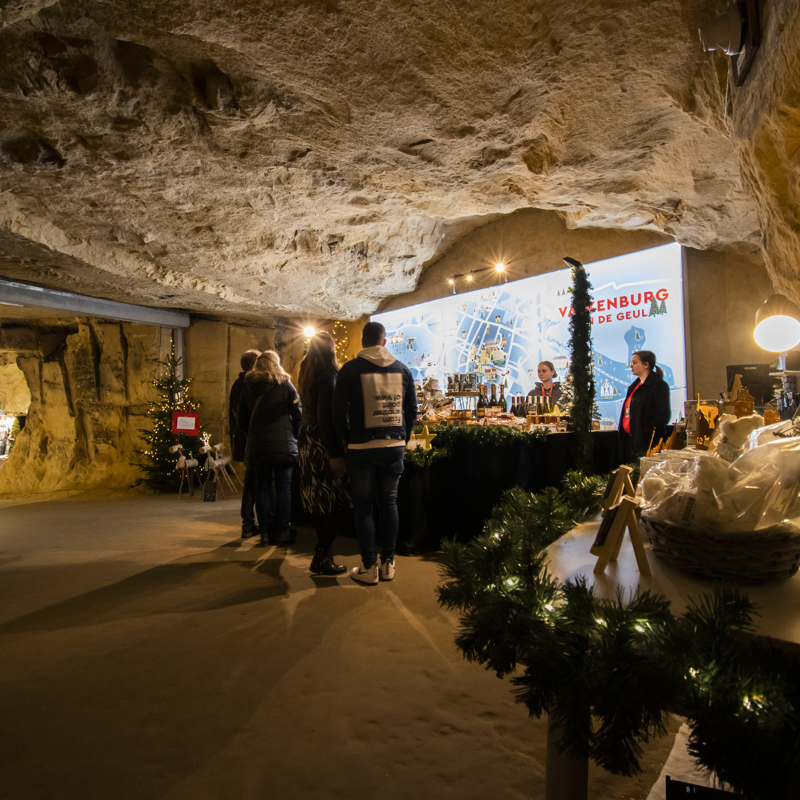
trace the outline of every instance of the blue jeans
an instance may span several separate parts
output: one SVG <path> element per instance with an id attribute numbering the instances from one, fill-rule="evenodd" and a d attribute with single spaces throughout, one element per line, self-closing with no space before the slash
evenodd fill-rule
<path id="1" fill-rule="evenodd" d="M 346 450 L 346 461 L 355 513 L 355 526 L 364 567 L 368 569 L 376 563 L 376 532 L 373 512 L 376 498 L 379 509 L 379 528 L 382 561 L 393 560 L 399 527 L 399 519 L 397 507 L 397 488 L 403 471 L 405 447 L 395 447 L 358 450 Z"/>
<path id="2" fill-rule="evenodd" d="M 273 474 L 275 479 L 276 499 L 276 515 L 279 528 L 279 535 L 288 535 L 290 530 L 292 466 L 266 459 L 255 460 L 255 504 L 259 525 L 263 527 L 263 533 L 266 534 L 266 529 L 270 508 L 270 496 Z"/>

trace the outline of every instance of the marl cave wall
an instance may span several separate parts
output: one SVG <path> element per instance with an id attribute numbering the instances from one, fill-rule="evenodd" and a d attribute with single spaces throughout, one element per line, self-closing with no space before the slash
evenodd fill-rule
<path id="1" fill-rule="evenodd" d="M 126 490 L 135 488 L 141 479 L 139 450 L 144 446 L 139 432 L 150 427 L 148 409 L 159 398 L 152 382 L 165 370 L 158 364 L 168 357 L 172 344 L 172 331 L 143 325 L 86 319 L 49 319 L 32 321 L 0 320 L 0 396 L 29 407 L 28 421 L 5 465 L 0 470 L 0 495 L 23 496 L 92 490 Z M 230 388 L 240 373 L 240 357 L 247 349 L 277 349 L 295 382 L 305 342 L 301 325 L 265 322 L 263 326 L 246 326 L 196 318 L 184 332 L 184 374 L 191 379 L 190 397 L 200 405 L 201 424 L 213 444 L 223 442 L 229 454 L 228 403 Z M 356 325 L 351 340 L 359 339 Z"/>

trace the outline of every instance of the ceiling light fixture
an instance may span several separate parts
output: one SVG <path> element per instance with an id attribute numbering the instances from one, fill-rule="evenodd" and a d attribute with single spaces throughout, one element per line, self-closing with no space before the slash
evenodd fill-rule
<path id="1" fill-rule="evenodd" d="M 314 328 L 310 326 L 306 326 L 303 330 L 304 335 L 309 339 L 314 336 L 316 332 Z"/>

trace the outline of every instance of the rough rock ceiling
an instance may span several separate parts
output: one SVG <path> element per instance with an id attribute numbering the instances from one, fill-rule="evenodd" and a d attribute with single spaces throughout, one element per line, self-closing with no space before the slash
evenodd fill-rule
<path id="1" fill-rule="evenodd" d="M 100 2 L 12 0 L 3 4 L 0 75 L 0 276 L 128 302 L 250 317 L 305 314 L 347 319 L 373 311 L 385 297 L 413 290 L 422 268 L 466 232 L 496 216 L 527 207 L 559 210 L 569 225 L 658 229 L 693 247 L 755 250 L 762 243 L 755 203 L 742 184 L 740 165 L 723 117 L 724 93 L 710 57 L 702 53 L 695 29 L 718 5 L 711 0 L 345 0 L 149 0 Z"/>

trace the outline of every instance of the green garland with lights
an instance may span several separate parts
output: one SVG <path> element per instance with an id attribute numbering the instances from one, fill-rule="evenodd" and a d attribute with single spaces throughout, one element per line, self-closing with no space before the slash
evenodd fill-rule
<path id="1" fill-rule="evenodd" d="M 486 523 L 483 535 L 469 543 L 445 542 L 439 604 L 463 613 L 456 643 L 468 660 L 479 662 L 502 678 L 520 670 L 511 680 L 516 697 L 535 718 L 548 713 L 562 729 L 565 749 L 576 756 L 587 756 L 611 772 L 630 775 L 640 771 L 641 743 L 665 731 L 667 710 L 677 710 L 688 718 L 693 730 L 689 748 L 698 761 L 731 787 L 756 800 L 789 798 L 800 783 L 800 665 L 767 642 L 750 637 L 755 606 L 737 590 L 721 587 L 691 603 L 685 614 L 674 616 L 666 599 L 646 592 L 613 600 L 597 599 L 583 580 L 560 582 L 547 571 L 545 548 L 581 518 L 593 514 L 603 482 L 590 483 L 579 473 L 568 475 L 563 494 L 551 489 L 534 496 L 517 489 L 507 492 Z"/>
<path id="2" fill-rule="evenodd" d="M 547 429 L 539 428 L 529 433 L 510 426 L 463 425 L 454 426 L 441 425 L 431 425 L 428 432 L 437 435 L 429 451 L 414 450 L 406 450 L 405 464 L 418 467 L 424 467 L 433 462 L 447 458 L 458 457 L 466 450 L 473 452 L 475 448 L 492 448 L 508 446 L 520 443 L 532 448 L 536 442 L 545 441 L 549 434 Z M 423 429 L 419 425 L 414 431 L 419 432 Z"/>
<path id="3" fill-rule="evenodd" d="M 577 466 L 581 469 L 588 471 L 592 468 L 592 442 L 591 435 L 595 393 L 592 363 L 592 337 L 591 308 L 593 300 L 591 293 L 592 288 L 584 267 L 577 262 L 572 262 L 572 310 L 569 323 L 571 356 L 570 363 L 570 375 L 572 380 L 573 396 L 570 417 L 577 441 Z"/>
<path id="4" fill-rule="evenodd" d="M 154 492 L 177 492 L 180 485 L 180 471 L 174 468 L 181 454 L 170 452 L 169 448 L 177 444 L 183 445 L 184 453 L 188 458 L 191 452 L 196 458 L 204 441 L 199 437 L 172 433 L 172 416 L 174 411 L 197 412 L 201 406 L 189 398 L 188 390 L 192 379 L 178 378 L 178 371 L 181 361 L 176 357 L 174 343 L 170 355 L 166 361 L 155 361 L 164 368 L 166 374 L 154 380 L 153 384 L 158 392 L 160 398 L 149 406 L 148 415 L 153 425 L 152 429 L 140 429 L 139 432 L 146 443 L 145 449 L 137 451 L 143 458 L 143 463 L 138 465 L 144 474 L 143 483 Z"/>

